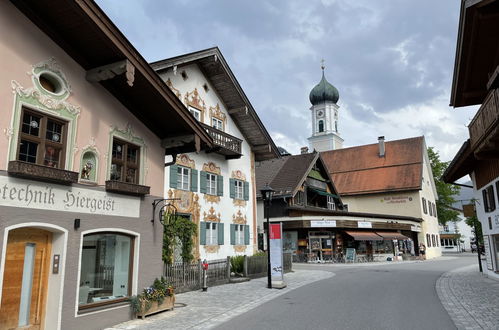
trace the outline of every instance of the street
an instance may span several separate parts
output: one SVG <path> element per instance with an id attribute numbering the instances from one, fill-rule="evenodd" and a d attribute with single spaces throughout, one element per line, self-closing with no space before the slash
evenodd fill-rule
<path id="1" fill-rule="evenodd" d="M 456 329 L 455 325 L 442 305 L 435 289 L 435 283 L 445 271 L 476 263 L 476 257 L 465 256 L 441 261 L 429 261 L 417 263 L 357 267 L 338 265 L 294 265 L 294 269 L 320 269 L 334 272 L 336 276 L 301 287 L 264 304 L 215 328 L 218 329 L 386 329 Z"/>

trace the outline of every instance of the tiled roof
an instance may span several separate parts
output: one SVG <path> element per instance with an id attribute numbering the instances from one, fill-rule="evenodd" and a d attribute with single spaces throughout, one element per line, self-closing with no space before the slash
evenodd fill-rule
<path id="1" fill-rule="evenodd" d="M 292 156 L 285 156 L 281 158 L 264 161 L 257 163 L 255 167 L 257 186 L 257 195 L 260 191 L 267 182 L 275 191 L 275 195 L 284 195 L 292 193 L 307 173 L 307 171 L 310 167 L 313 160 L 317 157 L 317 153 L 308 153 Z"/>
<path id="2" fill-rule="evenodd" d="M 379 157 L 379 143 L 330 151 L 322 152 L 321 156 L 328 169 L 338 191 L 342 195 L 355 195 L 394 191 L 418 190 L 421 186 L 422 175 L 424 136 L 385 142 L 385 157 Z"/>

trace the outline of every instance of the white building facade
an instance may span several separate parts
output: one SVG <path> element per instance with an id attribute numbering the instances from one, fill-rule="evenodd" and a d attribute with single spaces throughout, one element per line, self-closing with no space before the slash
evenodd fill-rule
<path id="1" fill-rule="evenodd" d="M 195 259 L 214 260 L 236 255 L 251 255 L 257 250 L 255 174 L 254 165 L 255 159 L 270 159 L 279 155 L 276 147 L 232 74 L 218 48 L 210 49 L 157 62 L 152 65 L 176 96 L 187 106 L 191 115 L 201 122 L 212 137 L 217 148 L 200 153 L 178 154 L 174 164 L 166 168 L 165 179 L 165 197 L 173 200 L 179 214 L 188 217 L 198 225 L 195 248 Z M 210 73 L 210 68 L 219 73 L 218 81 L 214 80 Z M 241 104 L 232 105 L 230 99 L 240 98 Z M 221 78 L 226 83 L 222 89 L 218 83 Z"/>

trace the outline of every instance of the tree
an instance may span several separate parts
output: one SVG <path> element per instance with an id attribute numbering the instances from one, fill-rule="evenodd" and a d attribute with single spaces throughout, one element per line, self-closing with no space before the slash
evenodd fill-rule
<path id="1" fill-rule="evenodd" d="M 478 245 L 483 245 L 483 239 L 482 228 L 481 224 L 476 215 L 472 216 L 465 219 L 466 224 L 472 228 L 474 233 L 476 229 L 476 234 L 475 234 L 478 239 Z M 475 241 L 475 238 L 473 238 L 473 241 Z"/>
<path id="2" fill-rule="evenodd" d="M 459 194 L 460 188 L 457 186 L 445 183 L 441 178 L 449 164 L 449 162 L 443 162 L 440 160 L 438 152 L 433 149 L 433 147 L 428 147 L 428 154 L 433 175 L 438 197 L 436 202 L 438 219 L 439 223 L 443 225 L 450 221 L 455 222 L 459 220 L 459 212 L 453 208 L 452 204 L 457 201 L 453 197 Z"/>

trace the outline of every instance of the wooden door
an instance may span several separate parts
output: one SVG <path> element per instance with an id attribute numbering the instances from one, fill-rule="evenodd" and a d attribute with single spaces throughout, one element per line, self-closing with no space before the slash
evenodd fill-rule
<path id="1" fill-rule="evenodd" d="M 21 308 L 29 317 L 29 323 L 21 328 L 34 330 L 43 329 L 45 315 L 45 308 L 47 297 L 47 286 L 50 262 L 52 235 L 50 232 L 33 228 L 23 228 L 9 231 L 3 280 L 2 299 L 0 309 L 0 329 L 17 329 L 21 326 L 19 318 Z M 22 307 L 21 292 L 23 288 L 23 284 L 27 299 Z M 25 256 L 29 248 L 32 254 L 31 260 L 25 260 Z M 30 269 L 29 273 L 23 277 L 23 273 L 26 269 Z M 27 266 L 26 263 L 31 264 Z M 29 282 L 31 278 L 31 285 Z"/>

